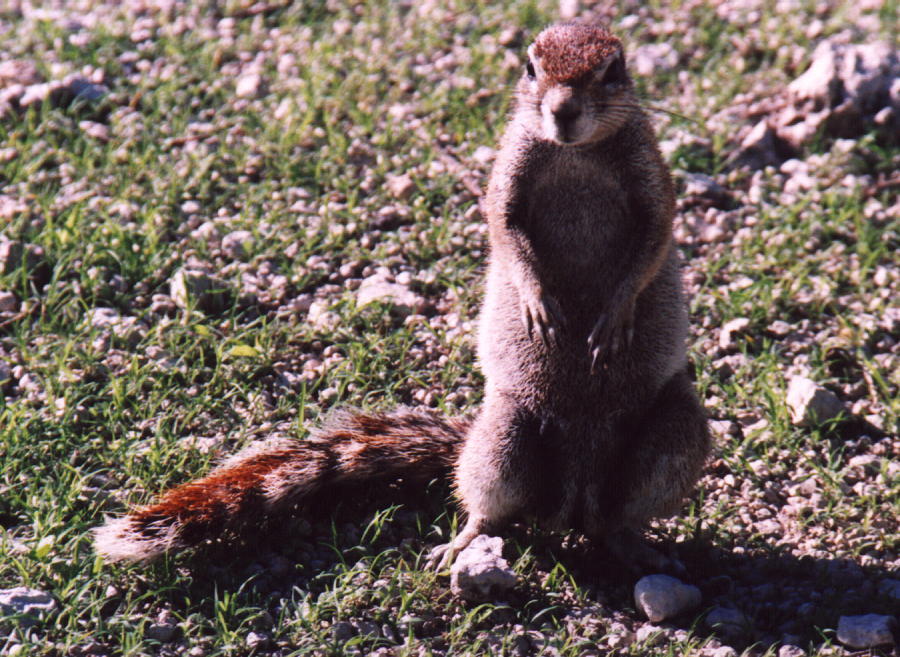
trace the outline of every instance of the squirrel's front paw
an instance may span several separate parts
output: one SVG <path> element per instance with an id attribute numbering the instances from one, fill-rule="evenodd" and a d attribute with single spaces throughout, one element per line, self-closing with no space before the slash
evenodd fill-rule
<path id="1" fill-rule="evenodd" d="M 634 332 L 634 303 L 615 304 L 601 314 L 592 331 L 587 341 L 591 359 L 591 373 L 596 373 L 601 362 L 623 351 L 629 347 L 632 341 Z"/>
<path id="2" fill-rule="evenodd" d="M 536 292 L 531 294 L 522 294 L 520 303 L 521 307 L 522 321 L 527 330 L 529 338 L 533 338 L 533 333 L 536 329 L 545 346 L 549 345 L 550 341 L 555 342 L 558 347 L 561 343 L 561 337 L 560 333 L 565 323 L 565 318 L 557 301 L 551 296 L 545 293 Z"/>

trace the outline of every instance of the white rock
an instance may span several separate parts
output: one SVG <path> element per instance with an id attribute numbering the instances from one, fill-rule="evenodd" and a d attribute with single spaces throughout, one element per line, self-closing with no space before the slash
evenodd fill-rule
<path id="1" fill-rule="evenodd" d="M 19 103 L 21 107 L 28 107 L 42 103 L 49 99 L 54 88 L 58 88 L 58 83 L 54 84 L 50 83 L 29 84 L 25 89 L 23 94 L 19 99 Z"/>
<path id="2" fill-rule="evenodd" d="M 175 273 L 170 281 L 170 296 L 179 307 L 187 308 L 192 304 L 205 311 L 212 311 L 221 310 L 225 303 L 227 295 L 227 285 L 222 281 L 200 270 L 192 269 L 181 269 Z"/>
<path id="3" fill-rule="evenodd" d="M 854 616 L 841 616 L 838 623 L 837 636 L 838 641 L 847 646 L 854 648 L 861 649 L 884 645 L 890 645 L 894 644 L 893 629 L 896 624 L 895 620 L 892 616 L 873 614 Z"/>
<path id="4" fill-rule="evenodd" d="M 697 587 L 685 584 L 676 578 L 661 573 L 642 577 L 636 584 L 634 590 L 634 598 L 636 604 L 652 622 L 656 623 L 675 616 L 699 605 L 702 597 L 700 591 Z"/>
<path id="5" fill-rule="evenodd" d="M 784 530 L 780 523 L 772 519 L 766 519 L 753 524 L 753 528 L 760 534 L 764 536 L 778 535 L 784 532 Z"/>
<path id="6" fill-rule="evenodd" d="M 219 227 L 214 221 L 205 221 L 195 229 L 191 231 L 191 235 L 192 239 L 209 243 L 217 241 L 219 236 Z"/>
<path id="7" fill-rule="evenodd" d="M 202 205 L 198 201 L 194 200 L 188 200 L 181 204 L 180 208 L 183 213 L 188 214 L 195 214 L 199 213 L 202 209 Z"/>
<path id="8" fill-rule="evenodd" d="M 257 97 L 261 94 L 263 83 L 262 77 L 257 73 L 248 73 L 240 77 L 237 82 L 235 92 L 238 97 L 247 98 L 253 98 Z"/>
<path id="9" fill-rule="evenodd" d="M 390 194 L 396 198 L 403 200 L 408 198 L 412 193 L 416 185 L 408 174 L 400 175 L 388 175 L 386 181 L 386 185 Z"/>
<path id="10" fill-rule="evenodd" d="M 664 628 L 650 624 L 645 624 L 636 630 L 636 641 L 639 643 L 644 643 L 648 646 L 656 645 L 665 641 L 669 632 Z"/>
<path id="11" fill-rule="evenodd" d="M 625 649 L 636 641 L 636 634 L 630 630 L 622 623 L 615 622 L 610 625 L 607 640 L 607 644 L 610 648 L 617 649 Z"/>
<path id="12" fill-rule="evenodd" d="M 639 76 L 649 76 L 657 72 L 672 70 L 678 64 L 678 55 L 674 48 L 667 42 L 653 44 L 647 44 L 637 47 L 629 58 L 629 65 Z"/>
<path id="13" fill-rule="evenodd" d="M 397 283 L 390 283 L 377 273 L 363 280 L 357 292 L 357 304 L 361 307 L 377 301 L 391 305 L 403 314 L 420 313 L 426 303 L 423 298 L 405 286 Z"/>
<path id="14" fill-rule="evenodd" d="M 270 636 L 264 632 L 251 631 L 247 635 L 245 641 L 248 648 L 253 649 L 261 649 L 266 647 L 270 644 L 271 640 Z"/>
<path id="15" fill-rule="evenodd" d="M 780 647 L 778 653 L 778 657 L 803 657 L 806 653 L 803 649 L 795 645 L 787 644 Z"/>
<path id="16" fill-rule="evenodd" d="M 115 309 L 103 307 L 88 310 L 88 320 L 91 325 L 96 328 L 109 328 L 117 324 L 121 321 L 121 316 Z"/>
<path id="17" fill-rule="evenodd" d="M 7 60 L 0 63 L 0 87 L 6 87 L 14 84 L 29 85 L 39 83 L 42 79 L 37 67 L 32 61 L 26 60 Z"/>
<path id="18" fill-rule="evenodd" d="M 737 657 L 737 651 L 730 646 L 720 646 L 712 651 L 710 654 L 710 657 Z"/>
<path id="19" fill-rule="evenodd" d="M 739 317 L 726 322 L 721 329 L 719 339 L 719 346 L 723 349 L 733 348 L 735 344 L 734 336 L 745 331 L 750 324 L 750 319 L 743 317 Z"/>
<path id="20" fill-rule="evenodd" d="M 844 405 L 833 393 L 819 386 L 813 381 L 805 377 L 797 376 L 790 380 L 786 400 L 790 410 L 792 423 L 799 426 L 815 426 L 836 417 L 845 410 Z"/>
<path id="21" fill-rule="evenodd" d="M 309 323 L 321 330 L 327 331 L 335 328 L 339 325 L 341 318 L 339 314 L 330 310 L 330 303 L 325 300 L 318 300 L 313 302 L 309 305 L 307 319 Z"/>
<path id="22" fill-rule="evenodd" d="M 253 235 L 250 231 L 244 230 L 238 230 L 230 233 L 225 236 L 222 241 L 222 249 L 227 256 L 237 260 L 246 257 L 249 247 L 253 242 Z"/>
<path id="23" fill-rule="evenodd" d="M 14 218 L 18 215 L 27 212 L 29 205 L 23 200 L 17 197 L 6 195 L 0 195 L 0 219 L 4 219 L 8 220 Z M 0 236 L 0 243 L 6 243 L 7 241 Z M 0 149 L 1 152 L 9 149 Z"/>
<path id="24" fill-rule="evenodd" d="M 503 538 L 479 535 L 458 555 L 451 569 L 451 589 L 453 593 L 465 598 L 482 598 L 493 593 L 499 593 L 511 588 L 516 584 L 517 578 L 502 555 Z"/>
<path id="25" fill-rule="evenodd" d="M 33 625 L 35 620 L 56 609 L 57 605 L 55 600 L 50 594 L 43 591 L 26 587 L 17 587 L 13 588 L 0 590 L 0 615 L 20 615 L 29 617 L 22 620 L 24 626 Z"/>
<path id="26" fill-rule="evenodd" d="M 580 15 L 582 11 L 582 2 L 579 0 L 559 0 L 559 13 L 560 19 L 565 21 L 574 19 Z"/>
<path id="27" fill-rule="evenodd" d="M 78 123 L 79 127 L 87 136 L 104 142 L 110 140 L 110 130 L 107 125 L 93 121 L 83 120 Z"/>
<path id="28" fill-rule="evenodd" d="M 815 49 L 809 69 L 789 84 L 788 88 L 797 98 L 818 100 L 831 107 L 839 105 L 848 99 L 862 106 L 867 106 L 879 97 L 887 97 L 890 85 L 900 74 L 900 60 L 895 49 L 885 42 L 878 42 L 866 44 L 843 44 L 825 40 Z"/>

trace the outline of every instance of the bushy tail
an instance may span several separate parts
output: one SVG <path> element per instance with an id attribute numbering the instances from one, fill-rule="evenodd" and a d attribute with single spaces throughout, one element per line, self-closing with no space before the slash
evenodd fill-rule
<path id="1" fill-rule="evenodd" d="M 166 552 L 181 550 L 220 536 L 224 532 L 257 526 L 263 518 L 287 509 L 332 487 L 398 478 L 429 478 L 447 471 L 453 464 L 469 424 L 469 418 L 447 419 L 429 411 L 401 408 L 389 413 L 364 414 L 356 411 L 342 411 L 335 414 L 305 441 L 283 439 L 266 441 L 243 450 L 201 479 L 181 485 L 165 493 L 155 504 L 137 510 L 122 518 L 111 519 L 94 531 L 95 550 L 109 561 L 151 561 Z"/>

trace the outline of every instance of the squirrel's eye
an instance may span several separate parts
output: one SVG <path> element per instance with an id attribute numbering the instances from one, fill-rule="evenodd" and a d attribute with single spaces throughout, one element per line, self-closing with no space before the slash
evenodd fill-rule
<path id="1" fill-rule="evenodd" d="M 526 72 L 529 78 L 530 78 L 534 79 L 536 74 L 535 73 L 535 69 L 531 61 L 529 60 L 526 64 Z"/>

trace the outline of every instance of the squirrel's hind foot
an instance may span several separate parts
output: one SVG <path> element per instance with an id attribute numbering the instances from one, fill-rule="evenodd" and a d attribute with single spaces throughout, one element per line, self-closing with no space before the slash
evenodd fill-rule
<path id="1" fill-rule="evenodd" d="M 460 552 L 466 548 L 477 536 L 485 531 L 487 527 L 487 522 L 485 518 L 471 516 L 462 530 L 451 542 L 437 546 L 430 551 L 426 564 L 429 569 L 442 571 L 452 566 Z"/>
<path id="2" fill-rule="evenodd" d="M 613 558 L 636 576 L 648 574 L 663 573 L 681 576 L 687 572 L 683 563 L 673 555 L 667 555 L 653 546 L 643 537 L 633 530 L 629 529 L 622 529 L 602 537 L 601 543 Z"/>

